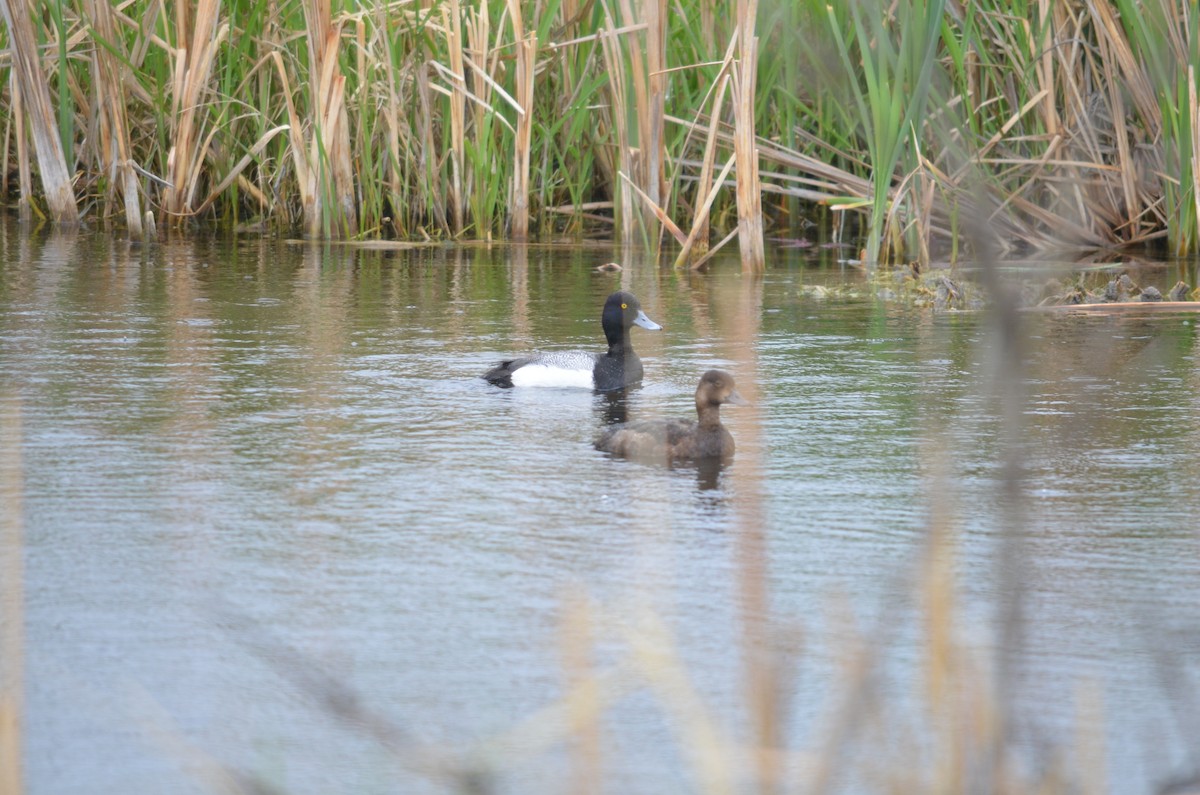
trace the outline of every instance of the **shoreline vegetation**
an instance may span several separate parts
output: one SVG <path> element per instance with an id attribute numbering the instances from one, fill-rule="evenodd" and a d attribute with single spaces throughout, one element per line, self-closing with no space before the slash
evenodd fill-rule
<path id="1" fill-rule="evenodd" d="M 746 269 L 762 267 L 764 235 L 799 237 L 812 225 L 863 236 L 867 263 L 1154 245 L 1180 256 L 1197 251 L 1197 67 L 1200 51 L 1196 7 L 1167 0 L 916 0 L 782 3 L 759 10 L 756 0 L 738 0 L 732 19 L 712 0 L 556 0 L 534 4 L 511 0 L 335 3 L 331 0 L 199 0 L 193 3 L 0 0 L 6 55 L 0 62 L 0 193 L 23 219 L 123 229 L 134 239 L 199 223 L 231 230 L 271 229 L 317 238 L 516 241 L 608 237 L 659 249 L 679 267 L 697 267 L 736 236 Z"/>

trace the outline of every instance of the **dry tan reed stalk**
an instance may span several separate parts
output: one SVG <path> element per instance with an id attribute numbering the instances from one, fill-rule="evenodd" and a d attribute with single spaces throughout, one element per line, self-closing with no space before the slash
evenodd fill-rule
<path id="1" fill-rule="evenodd" d="M 537 32 L 525 33 L 523 17 L 519 0 L 508 0 L 507 5 L 514 38 L 518 42 L 515 60 L 516 109 L 517 113 L 516 132 L 514 139 L 514 159 L 513 180 L 510 190 L 511 235 L 516 242 L 523 242 L 528 239 L 529 219 L 529 180 L 533 119 L 533 106 L 537 45 Z"/>
<path id="2" fill-rule="evenodd" d="M 228 33 L 228 25 L 218 26 L 221 0 L 198 0 L 194 27 L 189 25 L 186 3 L 176 3 L 176 29 L 179 40 L 190 42 L 174 51 L 172 89 L 171 138 L 172 144 L 167 157 L 168 186 L 164 192 L 163 209 L 178 222 L 192 213 L 192 200 L 197 186 L 191 180 L 193 175 L 198 175 L 207 153 L 198 143 L 202 127 L 202 97 L 207 90 L 218 47 Z"/>
<path id="3" fill-rule="evenodd" d="M 738 234 L 743 270 L 751 272 L 761 272 L 765 266 L 761 193 L 759 174 L 759 158 L 756 143 L 754 108 L 756 83 L 758 38 L 753 35 L 757 9 L 757 0 L 738 0 L 738 52 L 739 58 L 734 81 L 735 116 L 734 149 L 737 165 Z"/>
<path id="4" fill-rule="evenodd" d="M 559 27 L 551 33 L 551 39 L 556 38 L 560 35 L 566 35 L 571 29 L 579 27 L 580 17 L 579 0 L 561 0 L 559 7 L 559 17 L 561 21 Z M 567 52 L 560 60 L 560 79 L 566 96 L 573 96 L 577 90 L 576 77 L 576 71 L 572 68 L 573 52 Z M 554 50 L 557 45 L 552 41 L 549 49 Z"/>
<path id="5" fill-rule="evenodd" d="M 8 164 L 12 140 L 13 126 L 13 115 L 11 112 L 5 120 L 3 139 L 3 143 L 0 147 L 0 163 Z M 0 195 L 8 195 L 10 187 L 9 178 L 9 170 L 6 166 L 5 168 L 0 169 Z"/>
<path id="6" fill-rule="evenodd" d="M 110 178 L 110 192 L 120 191 L 129 235 L 135 241 L 143 238 L 142 215 L 136 177 L 130 164 L 132 149 L 127 118 L 122 66 L 109 49 L 103 46 L 93 48 L 92 67 L 100 132 L 96 155 L 101 168 Z M 85 7 L 95 31 L 106 42 L 117 43 L 117 30 L 110 3 L 87 0 Z"/>
<path id="7" fill-rule="evenodd" d="M 1199 198 L 1193 202 L 1196 217 L 1197 229 L 1200 229 L 1200 124 L 1194 123 L 1190 125 L 1191 144 L 1191 170 L 1193 183 L 1191 187 L 1194 196 Z M 1197 82 L 1194 67 L 1189 65 L 1188 72 L 1188 111 L 1192 120 L 1200 120 L 1200 101 L 1198 101 Z"/>
<path id="8" fill-rule="evenodd" d="M 403 178 L 401 172 L 402 158 L 400 140 L 402 131 L 410 137 L 414 131 L 412 121 L 406 121 L 400 107 L 400 97 L 397 71 L 389 54 L 390 46 L 385 43 L 379 46 L 385 54 L 382 60 L 386 70 L 387 87 L 385 91 L 382 114 L 384 122 L 384 138 L 388 157 L 385 166 L 385 180 L 388 192 L 394 201 L 402 195 Z M 390 38 L 392 27 L 388 4 L 380 3 L 375 6 L 375 27 L 378 36 Z M 393 229 L 400 230 L 400 220 L 393 218 Z M 400 207 L 394 207 L 394 214 L 399 215 Z"/>
<path id="9" fill-rule="evenodd" d="M 517 132 L 514 144 L 514 168 L 511 207 L 513 239 L 523 241 L 528 238 L 529 216 L 529 186 L 533 117 L 534 83 L 536 66 L 537 38 L 535 31 L 527 36 L 521 39 L 517 51 L 515 75 L 517 83 L 517 100 L 520 107 L 516 124 Z M 518 0 L 509 0 L 516 6 Z"/>
<path id="10" fill-rule="evenodd" d="M 642 8 L 647 26 L 646 41 L 647 97 L 644 115 L 639 115 L 641 130 L 639 141 L 643 171 L 643 187 L 657 205 L 665 206 L 667 196 L 664 110 L 667 85 L 666 43 L 667 0 L 644 0 Z"/>
<path id="11" fill-rule="evenodd" d="M 0 647 L 0 795 L 20 795 L 24 792 L 22 767 L 25 637 L 23 543 L 23 512 L 24 478 L 21 454 L 22 442 L 20 402 L 6 398 L 0 405 L 6 407 L 0 417 L 0 503 L 5 507 L 0 513 Z"/>
<path id="12" fill-rule="evenodd" d="M 692 228 L 682 245 L 674 264 L 675 268 L 680 268 L 692 258 L 691 269 L 698 269 L 707 259 L 710 248 L 707 238 L 709 233 L 709 218 L 712 205 L 733 168 L 736 160 L 735 156 L 730 156 L 715 183 L 710 188 L 694 219 Z M 703 248 L 693 259 L 693 248 L 700 249 L 697 244 L 703 242 Z"/>
<path id="13" fill-rule="evenodd" d="M 1118 212 L 1123 208 L 1125 217 L 1119 226 L 1126 226 L 1128 235 L 1136 235 L 1141 204 L 1137 199 L 1137 167 L 1130 149 L 1130 137 L 1126 125 L 1126 117 L 1122 85 L 1117 74 L 1113 70 L 1113 60 L 1110 54 L 1112 48 L 1104 37 L 1099 37 L 1101 59 L 1105 72 L 1109 106 L 1109 116 L 1114 126 L 1113 133 L 1117 146 L 1116 164 L 1119 169 L 1123 200 L 1119 200 L 1114 197 L 1109 204 Z"/>
<path id="14" fill-rule="evenodd" d="M 424 177 L 425 184 L 432 188 L 421 196 L 427 203 L 428 211 L 442 230 L 451 231 L 445 205 L 440 191 L 436 189 L 442 182 L 437 178 L 438 167 L 433 128 L 433 105 L 432 96 L 434 89 L 429 79 L 430 69 L 417 69 L 417 93 L 419 101 L 420 115 L 418 122 L 419 134 L 417 152 L 417 164 Z"/>
<path id="15" fill-rule="evenodd" d="M 344 104 L 345 78 L 338 63 L 341 36 L 340 25 L 333 22 L 330 0 L 309 0 L 303 5 L 308 35 L 313 136 L 310 146 L 310 163 L 317 179 L 315 187 L 320 194 L 312 217 L 305 220 L 310 235 L 316 236 L 328 231 L 333 237 L 352 236 L 357 233 L 357 217 L 348 115 Z"/>
<path id="16" fill-rule="evenodd" d="M 32 174 L 25 121 L 23 95 L 15 70 L 11 75 L 10 84 L 12 99 L 12 114 L 15 121 L 19 195 L 17 205 L 19 219 L 23 222 L 31 221 L 32 207 L 30 198 L 32 194 Z"/>
<path id="17" fill-rule="evenodd" d="M 731 38 L 717 78 L 705 147 L 696 193 L 697 200 L 704 197 L 702 206 L 694 217 L 692 228 L 675 263 L 675 267 L 680 267 L 690 257 L 694 247 L 698 260 L 709 250 L 710 217 L 709 212 L 716 194 L 712 189 L 712 178 L 715 162 L 719 128 L 725 94 L 728 88 L 736 45 L 736 38 Z M 731 158 L 718 182 L 722 184 L 733 163 Z"/>
<path id="18" fill-rule="evenodd" d="M 620 169 L 633 180 L 634 184 L 650 198 L 652 207 L 663 206 L 666 188 L 664 177 L 665 149 L 664 145 L 665 57 L 665 37 L 666 15 L 665 0 L 646 0 L 640 5 L 644 18 L 639 20 L 629 0 L 618 0 L 623 20 L 627 27 L 640 23 L 645 25 L 644 53 L 636 38 L 621 39 L 629 45 L 624 49 L 630 66 L 627 74 L 633 89 L 633 107 L 626 110 L 626 114 L 632 111 L 637 130 L 636 156 L 631 152 L 631 168 Z M 642 214 L 643 227 L 648 226 L 648 218 Z"/>
<path id="19" fill-rule="evenodd" d="M 450 130 L 451 138 L 449 199 L 453 234 L 460 235 L 464 227 L 464 209 L 465 195 L 463 183 L 463 171 L 465 167 L 465 113 L 467 99 L 462 92 L 465 88 L 465 70 L 463 57 L 462 16 L 459 0 L 449 0 L 443 8 L 443 21 L 448 52 L 449 68 L 453 76 L 450 99 Z"/>
<path id="20" fill-rule="evenodd" d="M 229 172 L 221 182 L 212 189 L 204 200 L 196 209 L 196 213 L 201 213 L 211 205 L 234 181 L 239 179 L 244 170 L 279 133 L 289 130 L 291 125 L 281 125 L 265 132 L 260 138 Z M 242 189 L 248 192 L 265 208 L 269 203 L 267 197 L 260 192 L 257 188 L 248 182 L 244 181 L 239 183 Z"/>
<path id="21" fill-rule="evenodd" d="M 301 205 L 302 214 L 306 219 L 313 210 L 309 208 L 316 202 L 313 192 L 313 182 L 308 161 L 305 155 L 306 150 L 302 130 L 302 125 L 295 107 L 290 82 L 280 51 L 276 50 L 270 53 L 282 86 L 282 93 L 289 122 L 288 129 L 290 146 L 289 147 L 296 176 L 297 188 Z"/>
<path id="22" fill-rule="evenodd" d="M 53 220 L 60 225 L 76 225 L 79 219 L 72 183 L 72 172 L 65 160 L 46 77 L 40 66 L 37 39 L 30 17 L 31 5 L 23 0 L 0 0 L 0 8 L 8 24 L 12 66 L 25 104 L 28 109 L 29 131 L 33 139 L 45 198 Z"/>
<path id="23" fill-rule="evenodd" d="M 487 115 L 490 111 L 495 82 L 492 76 L 497 67 L 498 53 L 491 50 L 491 24 L 489 4 L 485 2 L 466 10 L 464 25 L 467 45 L 461 56 L 463 75 L 451 72 L 447 76 L 452 88 L 446 95 L 456 99 L 456 92 L 468 100 L 471 110 L 470 119 L 477 150 L 483 151 L 485 142 L 481 139 L 487 129 Z M 463 171 L 463 203 L 468 204 L 475 191 L 482 187 L 475 184 L 476 170 L 468 169 L 465 160 L 461 164 Z M 463 82 L 469 65 L 473 89 L 469 93 Z M 468 133 L 464 130 L 464 139 Z"/>
<path id="24" fill-rule="evenodd" d="M 353 235 L 356 229 L 352 168 L 349 163 L 349 134 L 344 101 L 345 78 L 338 69 L 337 58 L 340 47 L 340 29 L 333 25 L 327 1 L 314 0 L 305 6 L 306 22 L 310 30 L 310 82 L 312 113 L 312 140 L 305 143 L 302 124 L 292 98 L 291 85 L 279 50 L 271 54 L 281 82 L 289 119 L 289 142 L 301 206 L 303 227 L 309 237 Z M 323 37 L 318 41 L 312 40 L 317 34 Z"/>
<path id="25" fill-rule="evenodd" d="M 716 12 L 717 0 L 700 0 L 700 35 L 707 54 L 715 51 L 717 47 Z"/>
<path id="26" fill-rule="evenodd" d="M 1121 70 L 1123 87 L 1137 108 L 1139 116 L 1147 128 L 1146 132 L 1149 139 L 1154 140 L 1158 138 L 1162 126 L 1161 111 L 1150 79 L 1128 40 L 1118 19 L 1118 13 L 1109 0 L 1089 0 L 1087 6 L 1096 24 L 1097 36 L 1105 39 L 1111 48 L 1110 53 L 1115 56 Z"/>
<path id="27" fill-rule="evenodd" d="M 663 208 L 653 201 L 651 197 L 631 180 L 624 172 L 618 174 L 629 186 L 641 200 L 646 209 L 653 213 L 662 226 L 666 230 L 682 245 L 686 242 L 687 237 L 677 225 L 672 221 Z"/>
<path id="28" fill-rule="evenodd" d="M 600 35 L 606 69 L 609 79 L 606 87 L 609 97 L 610 127 L 615 131 L 617 140 L 617 166 L 614 171 L 612 191 L 618 209 L 617 216 L 618 231 L 625 245 L 632 244 L 634 229 L 634 208 L 633 203 L 619 184 L 617 173 L 633 174 L 634 158 L 629 139 L 628 112 L 626 87 L 628 79 L 615 22 L 607 0 L 600 0 L 604 14 L 606 30 Z"/>
<path id="29" fill-rule="evenodd" d="M 1055 49 L 1053 45 L 1055 29 L 1050 0 L 1038 0 L 1038 24 L 1043 35 L 1040 42 L 1041 56 L 1035 63 L 1035 70 L 1039 86 L 1045 92 L 1045 100 L 1042 106 L 1042 120 L 1049 135 L 1057 134 L 1061 126 L 1053 88 L 1056 84 L 1054 65 Z"/>
<path id="30" fill-rule="evenodd" d="M 714 245 L 711 245 L 707 253 L 701 257 L 694 260 L 690 266 L 692 271 L 700 271 L 704 269 L 709 261 L 737 236 L 738 230 L 736 225 L 728 234 Z"/>

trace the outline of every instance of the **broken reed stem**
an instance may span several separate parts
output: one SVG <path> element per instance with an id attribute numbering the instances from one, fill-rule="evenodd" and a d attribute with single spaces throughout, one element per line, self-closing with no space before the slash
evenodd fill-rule
<path id="1" fill-rule="evenodd" d="M 710 210 L 717 193 L 712 190 L 712 178 L 715 162 L 719 128 L 724 99 L 730 80 L 730 70 L 734 63 L 734 53 L 737 40 L 736 35 L 730 41 L 717 78 L 701 169 L 696 191 L 696 202 L 704 202 L 698 209 L 693 221 L 692 229 L 675 262 L 675 267 L 679 268 L 695 253 L 692 264 L 693 270 L 709 251 Z M 734 162 L 731 158 L 717 181 L 719 187 L 723 182 Z"/>
<path id="2" fill-rule="evenodd" d="M 67 165 L 46 77 L 40 66 L 37 39 L 30 16 L 31 5 L 23 0 L 0 0 L 0 7 L 8 26 L 12 66 L 25 104 L 29 109 L 28 117 L 43 188 L 52 219 L 59 225 L 70 226 L 78 224 L 79 215 L 74 196 L 71 170 Z"/>
<path id="3" fill-rule="evenodd" d="M 715 183 L 711 185 L 707 194 L 695 217 L 692 229 L 682 245 L 681 250 L 675 262 L 675 267 L 680 268 L 691 258 L 691 268 L 695 270 L 700 269 L 707 260 L 707 256 L 711 251 L 708 241 L 710 211 L 713 203 L 724 184 L 735 163 L 735 156 L 730 156 Z"/>
<path id="4" fill-rule="evenodd" d="M 761 191 L 754 113 L 756 83 L 758 38 L 754 34 L 758 0 L 738 0 L 738 61 L 734 86 L 735 108 L 734 150 L 737 163 L 736 170 L 738 221 L 738 235 L 743 271 L 760 272 L 765 268 Z"/>

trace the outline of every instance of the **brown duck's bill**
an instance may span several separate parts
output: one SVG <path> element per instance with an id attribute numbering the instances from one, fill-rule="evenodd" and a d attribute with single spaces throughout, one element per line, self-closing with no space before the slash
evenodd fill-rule
<path id="1" fill-rule="evenodd" d="M 725 402 L 735 405 L 746 406 L 752 406 L 752 403 L 741 396 L 739 392 L 735 389 L 726 397 Z"/>

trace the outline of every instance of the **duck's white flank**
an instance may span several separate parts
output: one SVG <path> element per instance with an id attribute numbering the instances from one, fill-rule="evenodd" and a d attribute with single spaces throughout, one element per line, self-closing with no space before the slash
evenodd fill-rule
<path id="1" fill-rule="evenodd" d="M 511 378 L 513 386 L 564 387 L 593 389 L 594 385 L 593 369 L 597 360 L 596 355 L 580 351 L 554 351 L 535 354 L 528 363 L 514 370 Z"/>
<path id="2" fill-rule="evenodd" d="M 512 375 L 511 379 L 514 386 L 523 387 L 535 386 L 540 387 L 563 387 L 592 389 L 594 385 L 594 379 L 591 367 L 584 369 L 570 369 L 535 363 L 531 363 L 517 369 Z"/>

